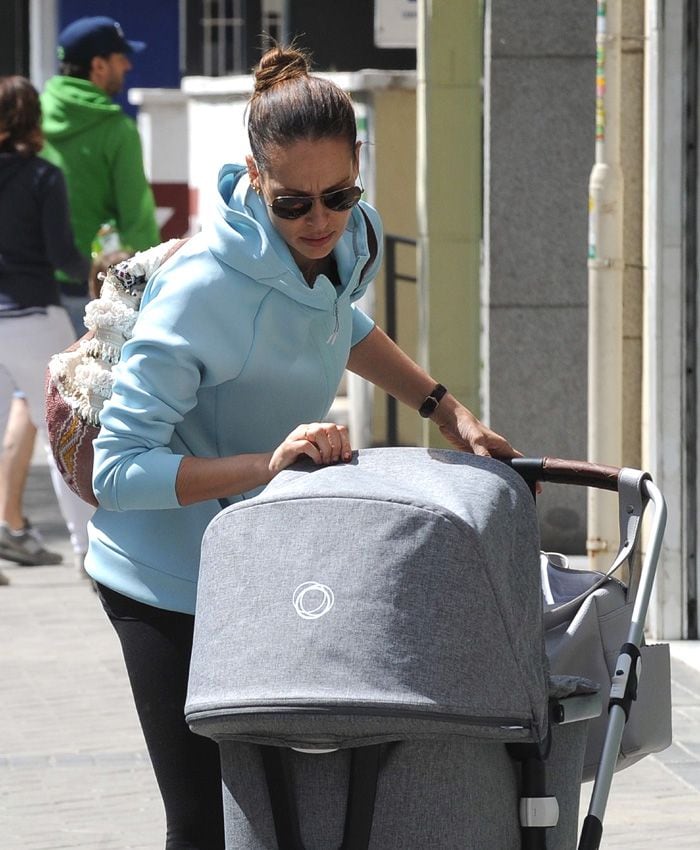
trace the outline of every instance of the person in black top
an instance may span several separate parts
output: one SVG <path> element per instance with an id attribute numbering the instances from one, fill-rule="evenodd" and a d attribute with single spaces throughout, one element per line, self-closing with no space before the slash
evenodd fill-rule
<path id="1" fill-rule="evenodd" d="M 57 269 L 84 280 L 90 275 L 90 259 L 77 250 L 71 230 L 66 185 L 61 170 L 36 155 L 43 145 L 39 95 L 28 80 L 19 76 L 0 77 L 0 435 L 5 435 L 0 460 L 0 557 L 24 565 L 59 563 L 62 557 L 45 549 L 39 536 L 22 514 L 23 485 L 31 452 L 26 451 L 28 438 L 33 440 L 32 427 L 38 428 L 48 449 L 44 416 L 44 374 L 50 356 L 71 344 L 75 337 L 67 312 L 60 304 L 60 296 L 53 272 Z M 87 522 L 92 510 L 68 489 L 47 452 L 55 491 L 70 535 L 77 561 L 87 549 Z M 20 405 L 25 404 L 30 421 L 24 425 Z M 13 428 L 5 432 L 13 408 Z M 25 400 L 16 399 L 19 392 Z"/>

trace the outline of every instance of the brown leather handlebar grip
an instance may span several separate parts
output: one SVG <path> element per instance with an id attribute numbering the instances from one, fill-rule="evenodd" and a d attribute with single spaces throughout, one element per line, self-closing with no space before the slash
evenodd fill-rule
<path id="1" fill-rule="evenodd" d="M 618 491 L 620 468 L 577 460 L 544 457 L 542 464 L 542 476 L 540 480 L 566 484 L 571 484 L 585 486 L 614 491 Z"/>
<path id="2" fill-rule="evenodd" d="M 583 486 L 614 491 L 619 491 L 620 468 L 582 461 L 548 457 L 538 458 L 511 458 L 506 462 L 522 476 L 535 495 L 537 482 L 548 482 Z"/>

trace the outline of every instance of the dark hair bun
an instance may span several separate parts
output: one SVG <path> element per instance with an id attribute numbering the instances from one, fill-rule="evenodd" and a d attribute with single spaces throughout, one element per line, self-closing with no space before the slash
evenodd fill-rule
<path id="1" fill-rule="evenodd" d="M 255 79 L 254 96 L 260 95 L 272 87 L 280 83 L 309 76 L 310 62 L 308 54 L 301 50 L 291 47 L 275 46 L 264 54 L 254 72 Z"/>
<path id="2" fill-rule="evenodd" d="M 341 138 L 347 141 L 349 154 L 354 157 L 357 136 L 354 108 L 348 94 L 330 80 L 310 73 L 310 55 L 295 44 L 284 46 L 276 44 L 264 54 L 254 72 L 254 92 L 247 105 L 247 130 L 252 154 L 259 170 L 269 169 L 273 163 L 277 150 L 300 140 L 315 140 L 327 138 Z"/>

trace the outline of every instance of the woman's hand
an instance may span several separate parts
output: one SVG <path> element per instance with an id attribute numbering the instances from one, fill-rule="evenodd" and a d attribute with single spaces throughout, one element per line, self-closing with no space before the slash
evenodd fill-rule
<path id="1" fill-rule="evenodd" d="M 273 452 L 269 465 L 270 473 L 274 476 L 298 460 L 300 456 L 305 455 L 312 459 L 317 465 L 324 465 L 351 460 L 352 450 L 346 426 L 324 422 L 298 425 Z"/>
<path id="2" fill-rule="evenodd" d="M 446 398 L 440 404 L 432 418 L 437 424 L 441 434 L 455 448 L 482 456 L 491 456 L 498 458 L 522 457 L 522 453 L 513 448 L 506 439 L 490 429 L 474 416 L 467 408 L 455 401 L 451 406 Z"/>

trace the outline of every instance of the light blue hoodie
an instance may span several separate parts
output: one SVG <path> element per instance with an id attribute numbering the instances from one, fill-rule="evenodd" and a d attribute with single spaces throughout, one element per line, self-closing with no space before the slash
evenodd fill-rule
<path id="1" fill-rule="evenodd" d="M 94 488 L 100 504 L 91 524 L 87 570 L 95 580 L 129 597 L 169 610 L 193 613 L 202 534 L 221 506 L 216 500 L 180 507 L 174 490 L 179 464 L 185 455 L 213 457 L 274 450 L 298 423 L 323 420 L 331 406 L 351 348 L 373 329 L 373 321 L 352 304 L 376 275 L 381 259 L 382 230 L 377 212 L 364 203 L 353 209 L 344 233 L 333 251 L 341 283 L 337 289 L 325 275 L 318 276 L 312 289 L 307 285 L 287 246 L 270 221 L 264 202 L 251 190 L 244 166 L 226 165 L 219 174 L 219 200 L 213 222 L 193 238 L 156 272 L 146 287 L 133 337 L 123 347 L 120 363 L 114 368 L 115 388 L 101 415 L 101 432 L 95 441 Z M 368 219 L 379 247 L 371 253 Z"/>

